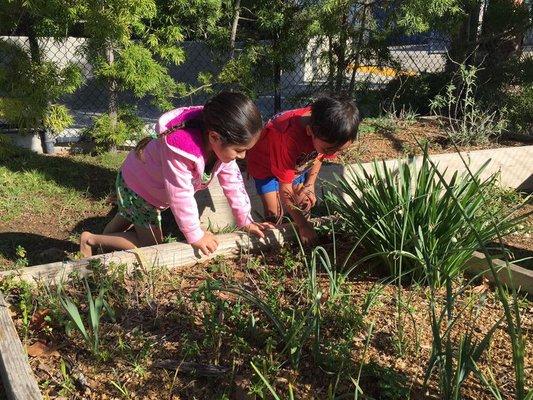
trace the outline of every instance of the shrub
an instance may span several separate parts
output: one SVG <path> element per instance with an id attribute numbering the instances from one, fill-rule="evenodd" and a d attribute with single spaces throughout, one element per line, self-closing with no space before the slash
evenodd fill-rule
<path id="1" fill-rule="evenodd" d="M 114 149 L 118 146 L 124 145 L 128 140 L 137 141 L 144 135 L 143 131 L 144 127 L 143 121 L 135 115 L 133 110 L 129 109 L 120 109 L 115 122 L 110 115 L 104 114 L 94 119 L 94 123 L 92 127 L 88 129 L 87 133 L 94 141 L 98 151 L 105 151 Z"/>
<path id="2" fill-rule="evenodd" d="M 509 121 L 509 128 L 519 133 L 529 134 L 533 134 L 533 84 L 530 84 L 518 89 L 518 91 L 509 95 L 507 99 L 507 117 Z"/>
<path id="3" fill-rule="evenodd" d="M 497 111 L 487 111 L 486 107 L 481 107 L 480 103 L 476 96 L 478 67 L 472 66 L 466 66 L 462 63 L 459 67 L 459 74 L 446 86 L 444 95 L 440 94 L 436 96 L 431 102 L 431 109 L 434 114 L 443 117 L 441 121 L 445 129 L 454 143 L 465 145 L 487 143 L 491 137 L 497 137 L 506 127 L 506 122 Z"/>
<path id="4" fill-rule="evenodd" d="M 423 73 L 417 76 L 401 76 L 390 81 L 384 91 L 383 96 L 386 107 L 393 105 L 397 110 L 405 109 L 410 110 L 423 115 L 430 113 L 430 102 L 440 91 L 446 84 L 450 78 L 449 74 L 442 72 L 436 73 Z"/>

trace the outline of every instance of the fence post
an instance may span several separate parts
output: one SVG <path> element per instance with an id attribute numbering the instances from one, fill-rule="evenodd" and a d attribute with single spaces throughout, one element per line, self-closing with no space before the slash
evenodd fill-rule
<path id="1" fill-rule="evenodd" d="M 278 62 L 277 61 L 274 65 L 274 114 L 278 113 L 281 109 L 281 70 L 280 66 Z"/>

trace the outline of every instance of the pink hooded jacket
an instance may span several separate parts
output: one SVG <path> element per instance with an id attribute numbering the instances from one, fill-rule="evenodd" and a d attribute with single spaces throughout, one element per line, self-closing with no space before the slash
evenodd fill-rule
<path id="1" fill-rule="evenodd" d="M 200 226 L 198 209 L 194 194 L 198 190 L 206 189 L 216 175 L 232 210 L 238 226 L 241 227 L 252 223 L 250 201 L 239 169 L 235 161 L 228 163 L 216 162 L 211 175 L 211 180 L 206 183 L 201 180 L 205 169 L 205 161 L 202 149 L 202 132 L 197 129 L 180 129 L 159 139 L 150 141 L 143 151 L 142 160 L 137 157 L 134 151 L 130 152 L 122 166 L 122 176 L 127 186 L 149 203 L 159 209 L 171 208 L 180 229 L 185 236 L 188 243 L 193 243 L 201 239 L 204 233 Z M 175 109 L 162 115 L 156 127 L 156 132 L 161 133 L 170 127 L 189 119 L 199 118 L 203 106 L 194 106 Z"/>

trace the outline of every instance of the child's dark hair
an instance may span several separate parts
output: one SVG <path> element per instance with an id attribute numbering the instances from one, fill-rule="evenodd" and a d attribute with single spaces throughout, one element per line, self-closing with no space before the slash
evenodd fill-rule
<path id="1" fill-rule="evenodd" d="M 239 92 L 233 92 L 223 91 L 207 101 L 202 111 L 200 118 L 187 120 L 177 125 L 169 127 L 169 128 L 157 136 L 160 137 L 167 135 L 179 129 L 188 128 L 195 128 L 200 129 L 205 132 L 212 131 L 218 133 L 222 141 L 226 145 L 246 145 L 259 133 L 262 127 L 262 120 L 261 115 L 257 107 L 251 99 L 245 95 Z M 141 140 L 136 147 L 135 151 L 138 157 L 141 157 L 143 150 L 152 138 L 148 137 Z"/>
<path id="2" fill-rule="evenodd" d="M 312 103 L 311 108 L 311 122 L 314 133 L 318 138 L 328 143 L 341 146 L 344 144 L 357 138 L 357 133 L 360 121 L 360 117 L 358 109 L 354 101 L 345 96 L 322 96 Z"/>

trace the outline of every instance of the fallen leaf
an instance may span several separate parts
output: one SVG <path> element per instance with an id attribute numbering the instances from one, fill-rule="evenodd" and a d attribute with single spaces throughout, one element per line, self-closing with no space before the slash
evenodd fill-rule
<path id="1" fill-rule="evenodd" d="M 27 347 L 27 354 L 31 357 L 58 357 L 61 355 L 57 351 L 49 347 L 44 343 L 42 341 L 38 341 Z"/>
<path id="2" fill-rule="evenodd" d="M 45 317 L 49 315 L 50 311 L 49 309 L 45 309 L 41 310 L 37 310 L 33 315 L 30 322 L 34 330 L 40 330 L 42 327 L 45 321 Z"/>

